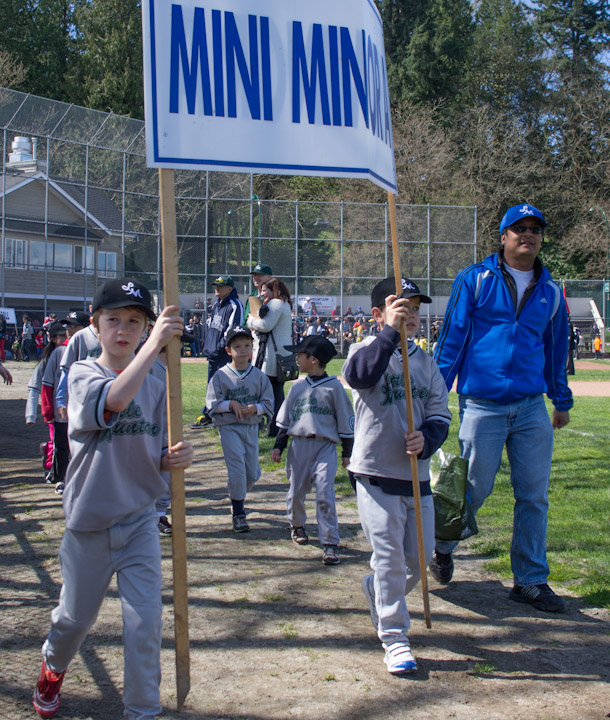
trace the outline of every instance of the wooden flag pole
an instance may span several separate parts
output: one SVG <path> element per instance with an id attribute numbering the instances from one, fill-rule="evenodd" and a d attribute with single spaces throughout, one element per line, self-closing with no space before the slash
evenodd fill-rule
<path id="1" fill-rule="evenodd" d="M 181 711 L 190 689 L 190 669 L 186 546 L 184 469 L 171 470 L 170 492 L 171 490 L 173 581 L 176 665 L 177 709 Z M 174 181 L 174 171 L 170 169 L 159 169 L 161 216 L 163 284 L 165 305 L 179 305 L 177 244 Z M 169 445 L 173 446 L 183 439 L 180 353 L 181 342 L 180 338 L 174 338 L 167 347 L 167 386 Z"/>
<path id="2" fill-rule="evenodd" d="M 427 628 L 431 628 L 431 624 L 426 566 L 421 504 L 421 497 L 419 483 L 417 459 L 416 455 L 410 455 L 412 484 L 416 518 L 417 537 L 425 622 Z M 408 431 L 413 432 L 414 428 L 412 394 L 405 323 L 402 321 L 400 331 L 407 418 Z M 403 293 L 398 243 L 395 200 L 394 194 L 388 191 L 388 197 L 391 233 L 393 262 L 396 287 L 396 293 L 399 297 Z"/>

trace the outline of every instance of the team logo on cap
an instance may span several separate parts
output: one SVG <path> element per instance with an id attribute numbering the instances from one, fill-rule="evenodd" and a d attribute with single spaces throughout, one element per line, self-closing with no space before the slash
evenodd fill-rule
<path id="1" fill-rule="evenodd" d="M 402 289 L 404 290 L 408 290 L 415 291 L 415 287 L 411 282 L 407 282 L 403 277 L 402 282 Z"/>
<path id="2" fill-rule="evenodd" d="M 138 298 L 143 299 L 140 289 L 136 289 L 133 282 L 130 282 L 126 285 L 122 285 L 122 289 L 127 293 L 125 294 Z"/>
<path id="3" fill-rule="evenodd" d="M 525 205 L 518 211 L 524 215 L 531 215 L 535 214 L 533 212 L 528 205 Z"/>
<path id="4" fill-rule="evenodd" d="M 71 319 L 77 319 L 77 313 L 74 311 L 73 311 L 69 313 L 67 317 Z"/>

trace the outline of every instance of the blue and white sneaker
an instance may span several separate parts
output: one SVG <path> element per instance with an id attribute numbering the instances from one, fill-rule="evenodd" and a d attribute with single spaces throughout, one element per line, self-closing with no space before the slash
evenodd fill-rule
<path id="1" fill-rule="evenodd" d="M 387 667 L 388 672 L 393 675 L 399 676 L 416 673 L 417 669 L 417 665 L 409 645 L 401 642 L 398 642 L 386 647 L 384 644 L 385 654 L 384 661 Z"/>
<path id="2" fill-rule="evenodd" d="M 376 607 L 374 583 L 374 576 L 370 574 L 365 576 L 364 576 L 361 582 L 363 593 L 368 601 L 371 621 L 375 630 L 378 631 L 379 619 Z"/>

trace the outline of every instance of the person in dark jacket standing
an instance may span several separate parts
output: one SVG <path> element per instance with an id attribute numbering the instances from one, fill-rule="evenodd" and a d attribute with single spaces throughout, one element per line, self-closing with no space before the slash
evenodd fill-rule
<path id="1" fill-rule="evenodd" d="M 514 583 L 509 598 L 547 612 L 564 612 L 564 602 L 547 584 L 549 569 L 546 558 L 548 496 L 554 429 L 563 428 L 568 422 L 573 397 L 567 383 L 568 322 L 566 305 L 562 293 L 538 258 L 546 222 L 541 211 L 527 203 L 509 208 L 500 224 L 501 250 L 484 260 L 463 270 L 455 279 L 434 357 L 450 390 L 457 374 L 460 412 L 459 439 L 463 458 L 468 459 L 468 500 L 475 514 L 491 493 L 505 445 L 511 469 L 511 481 L 515 497 L 511 561 Z M 430 565 L 431 574 L 440 582 L 449 583 L 453 573 L 452 552 L 458 542 L 437 541 L 435 555 Z M 552 422 L 546 409 L 543 393 L 547 394 L 554 406 Z"/>
<path id="2" fill-rule="evenodd" d="M 208 318 L 203 349 L 203 355 L 208 358 L 208 383 L 218 369 L 231 361 L 231 357 L 226 351 L 228 333 L 231 328 L 243 325 L 243 307 L 234 286 L 234 279 L 228 275 L 220 275 L 212 283 L 216 297 L 216 301 Z M 189 426 L 193 429 L 198 429 L 210 426 L 212 422 L 204 406 L 200 417 Z"/>

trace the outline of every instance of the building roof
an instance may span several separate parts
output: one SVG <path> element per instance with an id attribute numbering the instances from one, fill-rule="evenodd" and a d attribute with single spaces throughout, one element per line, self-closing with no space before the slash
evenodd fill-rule
<path id="1" fill-rule="evenodd" d="M 55 177 L 48 180 L 50 188 L 58 194 L 64 197 L 67 201 L 84 214 L 86 205 L 89 222 L 98 227 L 101 233 L 93 233 L 96 237 L 100 238 L 104 235 L 120 235 L 123 228 L 123 216 L 110 197 L 108 192 L 85 184 L 79 181 L 67 178 Z M 0 182 L 0 196 L 14 192 L 33 182 L 46 182 L 46 176 L 40 172 L 30 175 L 12 172 L 8 168 Z M 65 237 L 84 238 L 84 228 L 70 225 L 60 225 L 55 224 L 53 234 Z M 23 226 L 40 226 L 41 222 L 33 222 L 25 218 L 7 218 L 7 228 L 11 222 L 13 229 L 23 229 L 27 232 L 40 232 L 40 230 L 27 229 Z M 124 231 L 130 235 L 136 234 L 131 225 L 125 220 Z M 21 224 L 20 228 L 13 226 L 17 222 Z M 89 228 L 88 235 L 93 232 Z M 58 232 L 61 228 L 65 232 Z"/>

